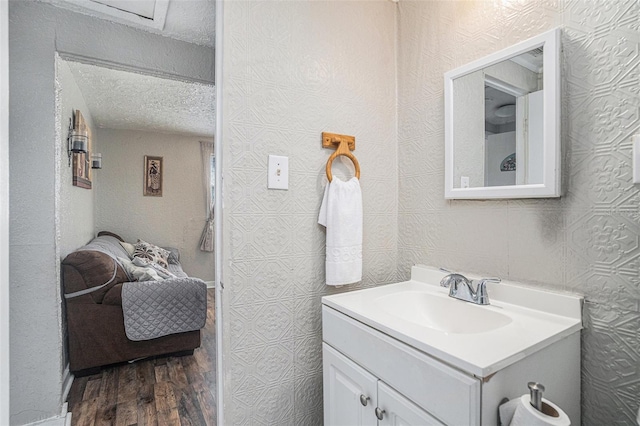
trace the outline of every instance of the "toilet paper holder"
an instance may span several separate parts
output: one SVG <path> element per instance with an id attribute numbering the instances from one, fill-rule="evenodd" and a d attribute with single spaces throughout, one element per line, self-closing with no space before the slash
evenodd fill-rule
<path id="1" fill-rule="evenodd" d="M 541 384 L 536 382 L 528 382 L 528 387 L 530 391 L 530 404 L 539 411 L 543 413 L 542 395 L 546 388 Z"/>
<path id="2" fill-rule="evenodd" d="M 553 407 L 548 404 L 542 400 L 543 392 L 545 391 L 545 387 L 541 383 L 533 382 L 528 382 L 528 386 L 530 393 L 530 405 L 537 410 L 542 413 L 548 416 L 553 417 L 559 417 L 560 413 Z M 502 404 L 509 402 L 509 398 L 504 397 L 500 402 L 498 406 L 498 410 Z M 500 415 L 498 415 L 498 426 L 503 426 L 500 420 Z"/>

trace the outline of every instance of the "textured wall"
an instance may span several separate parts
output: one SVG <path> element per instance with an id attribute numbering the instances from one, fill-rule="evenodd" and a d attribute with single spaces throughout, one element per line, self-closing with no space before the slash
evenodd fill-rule
<path id="1" fill-rule="evenodd" d="M 8 79 L 9 75 L 9 39 L 8 25 L 9 19 L 8 2 L 0 2 L 0 147 L 0 198 L 2 202 L 0 206 L 0 422 L 9 423 L 10 405 L 9 400 L 10 390 L 9 357 L 9 229 L 9 206 L 7 201 L 9 197 L 9 85 Z"/>
<path id="2" fill-rule="evenodd" d="M 56 239 L 56 207 L 55 186 L 58 164 L 56 145 L 54 58 L 54 32 L 51 18 L 45 15 L 23 13 L 25 3 L 9 2 L 9 67 L 10 89 L 9 145 L 10 171 L 10 327 L 11 424 L 22 424 L 59 414 L 61 401 L 62 349 L 59 279 Z"/>
<path id="3" fill-rule="evenodd" d="M 72 185 L 72 171 L 67 154 L 67 138 L 70 118 L 72 119 L 74 111 L 79 109 L 82 113 L 85 120 L 95 136 L 96 127 L 79 88 L 76 83 L 67 62 L 56 56 L 55 64 L 56 74 L 56 91 L 57 151 L 58 158 L 56 191 L 59 195 L 56 200 L 57 219 L 57 235 L 58 241 L 57 256 L 61 260 L 74 250 L 90 241 L 94 235 L 94 205 L 95 189 L 89 190 Z M 66 314 L 62 305 L 60 321 L 60 328 L 62 347 L 61 368 L 64 373 L 68 361 L 68 356 L 66 344 L 67 339 Z M 97 152 L 97 143 L 94 135 L 92 142 L 93 152 Z M 92 173 L 92 182 L 94 189 L 97 182 L 97 175 Z"/>
<path id="4" fill-rule="evenodd" d="M 95 188 L 99 175 L 93 170 L 92 177 L 93 189 L 89 190 L 72 185 L 72 167 L 69 166 L 66 139 L 68 134 L 69 120 L 76 109 L 80 110 L 88 125 L 92 130 L 93 137 L 92 144 L 93 152 L 99 152 L 96 135 L 96 128 L 89 110 L 86 105 L 81 92 L 75 81 L 67 62 L 58 58 L 56 62 L 56 84 L 58 108 L 59 144 L 58 148 L 60 157 L 59 192 L 60 196 L 58 201 L 59 221 L 59 255 L 61 260 L 74 250 L 90 241 L 94 236 L 94 202 Z"/>
<path id="5" fill-rule="evenodd" d="M 56 147 L 55 78 L 54 60 L 56 51 L 121 67 L 142 69 L 151 74 L 211 83 L 213 79 L 213 54 L 212 49 L 159 36 L 61 9 L 42 2 L 15 0 L 9 2 L 10 142 L 9 152 L 10 162 L 10 326 L 11 424 L 22 424 L 58 415 L 62 405 L 62 339 L 59 258 L 59 194 L 56 190 L 59 177 L 59 152 Z"/>
<path id="6" fill-rule="evenodd" d="M 324 230 L 316 221 L 326 179 L 324 171 L 327 158 L 333 151 L 320 148 L 322 130 L 356 135 L 356 155 L 361 164 L 364 213 L 363 283 L 347 288 L 358 288 L 396 281 L 397 201 L 396 138 L 395 4 L 388 1 L 356 2 L 225 2 L 224 25 L 224 104 L 223 125 L 225 213 L 224 254 L 225 381 L 225 424 L 309 425 L 322 423 L 321 316 L 320 297 L 330 291 L 324 284 Z M 266 190 L 267 154 L 289 155 L 289 191 Z M 352 176 L 352 172 L 334 162 L 334 176 Z"/>
<path id="7" fill-rule="evenodd" d="M 399 4 L 399 154 L 399 272 L 402 279 L 408 277 L 412 263 L 428 263 L 582 293 L 586 296 L 583 337 L 582 374 L 583 423 L 588 425 L 633 424 L 640 400 L 640 347 L 637 340 L 640 327 L 640 236 L 639 191 L 631 182 L 630 135 L 639 131 L 640 3 L 636 0 L 414 2 L 402 0 Z M 564 196 L 560 199 L 496 201 L 445 201 L 443 197 L 444 176 L 443 73 L 451 69 L 556 26 L 564 26 L 562 140 L 565 153 L 563 165 Z"/>
<path id="8" fill-rule="evenodd" d="M 96 172 L 100 178 L 96 191 L 96 231 L 105 230 L 117 233 L 127 241 L 135 243 L 139 238 L 157 245 L 177 247 L 180 251 L 183 268 L 190 275 L 209 281 L 214 281 L 214 266 L 213 253 L 199 251 L 199 241 L 206 219 L 206 205 L 199 140 L 203 138 L 185 135 L 108 129 L 97 129 L 97 137 L 103 157 L 103 169 Z M 163 197 L 143 196 L 144 155 L 164 157 Z"/>

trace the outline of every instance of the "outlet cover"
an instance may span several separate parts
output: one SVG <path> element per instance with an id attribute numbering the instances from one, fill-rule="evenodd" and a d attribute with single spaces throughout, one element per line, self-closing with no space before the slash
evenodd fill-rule
<path id="1" fill-rule="evenodd" d="M 269 155 L 268 160 L 268 189 L 275 189 L 288 190 L 288 175 L 289 171 L 288 162 L 288 157 L 285 156 Z"/>

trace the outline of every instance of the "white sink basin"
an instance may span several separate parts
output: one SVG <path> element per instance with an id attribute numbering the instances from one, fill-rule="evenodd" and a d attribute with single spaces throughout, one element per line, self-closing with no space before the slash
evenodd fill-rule
<path id="1" fill-rule="evenodd" d="M 504 281 L 498 284 L 488 282 L 487 287 L 490 304 L 482 306 L 448 297 L 448 289 L 439 286 L 440 281 L 446 274 L 432 267 L 415 266 L 412 270 L 412 279 L 409 281 L 323 297 L 323 304 L 413 347 L 479 377 L 485 377 L 547 346 L 580 330 L 582 298 L 574 295 L 553 293 Z M 467 278 L 479 278 L 471 275 Z"/>
<path id="2" fill-rule="evenodd" d="M 391 315 L 396 316 L 404 320 L 445 333 L 458 334 L 470 334 L 481 333 L 501 328 L 511 323 L 512 318 L 504 314 L 490 310 L 488 306 L 482 306 L 476 305 L 440 294 L 423 291 L 400 291 L 395 293 L 378 297 L 376 301 L 384 311 Z"/>

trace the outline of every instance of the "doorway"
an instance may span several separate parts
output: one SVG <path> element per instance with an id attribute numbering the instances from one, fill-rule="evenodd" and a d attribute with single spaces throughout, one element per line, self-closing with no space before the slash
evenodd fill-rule
<path id="1" fill-rule="evenodd" d="M 201 333 L 201 345 L 190 355 L 153 357 L 123 364 L 103 367 L 101 371 L 74 379 L 67 400 L 74 423 L 108 422 L 176 424 L 180 423 L 215 425 L 216 351 L 214 269 L 213 245 L 201 244 L 202 237 L 211 226 L 214 182 L 210 179 L 213 171 L 214 101 L 214 85 L 169 79 L 82 62 L 57 58 L 57 110 L 62 144 L 67 124 L 73 115 L 81 113 L 92 135 L 86 157 L 100 156 L 101 168 L 93 170 L 87 186 L 71 186 L 71 173 L 76 167 L 65 167 L 65 157 L 60 168 L 60 202 L 59 243 L 61 258 L 78 248 L 89 236 L 101 231 L 111 232 L 132 245 L 141 240 L 176 251 L 180 266 L 188 276 L 199 278 L 208 283 L 207 322 Z M 162 187 L 150 196 L 143 188 L 145 162 L 147 158 L 159 159 Z"/>
<path id="2" fill-rule="evenodd" d="M 11 2 L 9 6 L 11 41 L 11 176 L 11 193 L 28 195 L 12 198 L 12 230 L 16 244 L 12 245 L 12 259 L 29 254 L 30 263 L 12 262 L 11 321 L 11 336 L 18 336 L 11 346 L 11 421 L 17 423 L 28 423 L 39 420 L 65 417 L 60 403 L 66 399 L 68 370 L 65 366 L 63 328 L 61 322 L 60 244 L 59 239 L 61 212 L 58 208 L 60 188 L 60 174 L 66 167 L 66 152 L 58 141 L 64 137 L 56 118 L 54 92 L 55 83 L 54 58 L 56 52 L 68 59 L 106 64 L 109 68 L 138 71 L 151 75 L 214 84 L 213 28 L 193 34 L 193 29 L 205 21 L 214 22 L 215 2 L 207 0 L 179 2 L 172 0 L 156 0 L 165 6 L 167 17 L 165 28 L 144 29 L 139 18 L 127 23 L 82 9 L 93 2 L 56 0 L 52 2 Z M 183 27 L 177 26 L 169 19 L 172 9 L 182 18 Z M 191 42 L 178 34 L 181 29 L 188 31 L 198 42 Z M 33 280 L 34 263 L 42 280 Z M 20 285 L 30 276 L 34 284 L 28 287 Z M 33 331 L 33 323 L 38 324 L 37 331 Z"/>

